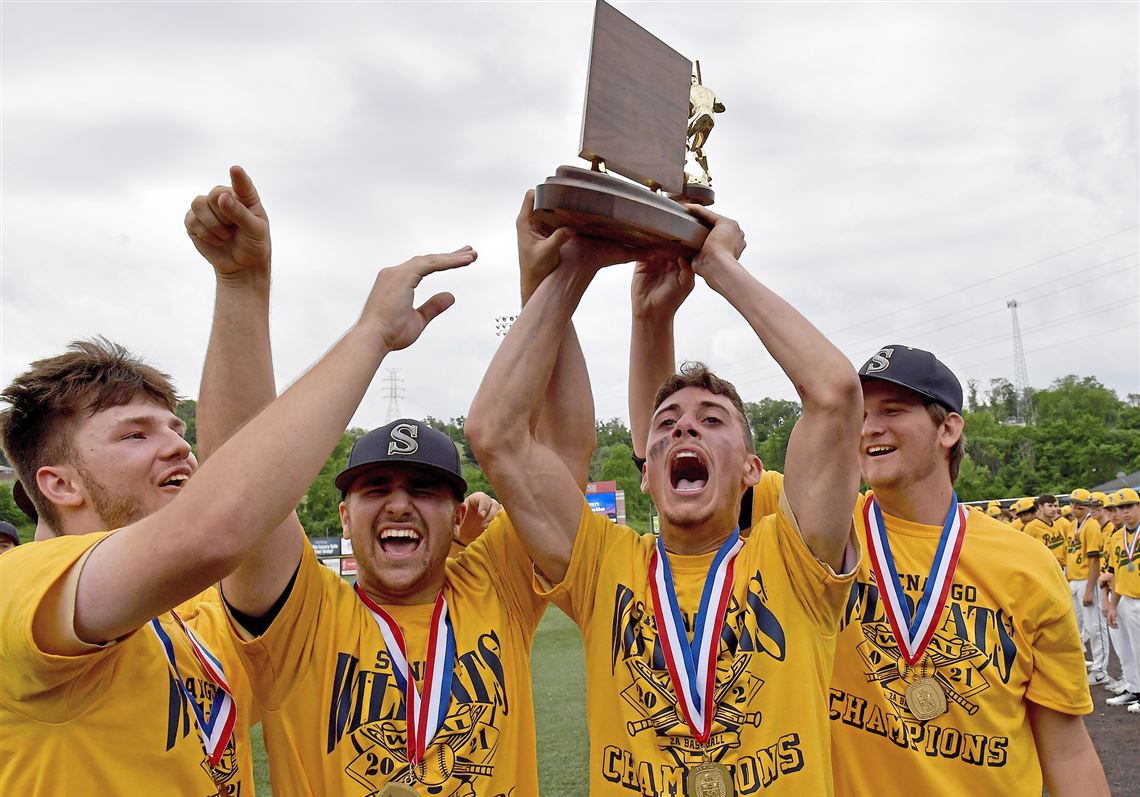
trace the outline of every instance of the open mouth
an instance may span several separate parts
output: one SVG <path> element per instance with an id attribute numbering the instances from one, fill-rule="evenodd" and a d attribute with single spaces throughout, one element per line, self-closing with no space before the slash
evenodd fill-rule
<path id="1" fill-rule="evenodd" d="M 179 488 L 179 489 L 185 485 L 189 479 L 189 476 L 185 474 L 178 474 L 172 476 L 160 483 L 160 487 L 170 487 Z"/>
<path id="2" fill-rule="evenodd" d="M 880 445 L 871 446 L 866 449 L 866 454 L 871 457 L 880 457 L 894 452 L 896 448 L 892 446 Z"/>
<path id="3" fill-rule="evenodd" d="M 396 556 L 407 556 L 416 552 L 423 542 L 423 537 L 418 531 L 408 528 L 388 528 L 380 532 L 379 539 L 380 547 L 385 554 Z"/>
<path id="4" fill-rule="evenodd" d="M 701 457 L 696 451 L 688 450 L 682 450 L 675 453 L 670 463 L 669 477 L 671 485 L 676 492 L 683 493 L 692 493 L 699 492 L 707 486 L 709 475 L 708 467 Z"/>

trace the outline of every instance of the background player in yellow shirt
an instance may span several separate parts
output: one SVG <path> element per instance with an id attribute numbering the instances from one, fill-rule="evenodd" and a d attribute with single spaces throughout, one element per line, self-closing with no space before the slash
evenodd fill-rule
<path id="1" fill-rule="evenodd" d="M 1036 499 L 1035 505 L 1036 509 L 1034 518 L 1027 523 L 1024 529 L 1025 533 L 1041 542 L 1053 553 L 1059 564 L 1063 569 L 1065 562 L 1066 543 L 1065 526 L 1059 520 L 1059 508 L 1057 498 L 1050 494 L 1043 494 Z"/>
<path id="2" fill-rule="evenodd" d="M 652 414 L 642 481 L 662 515 L 661 538 L 639 535 L 591 512 L 569 473 L 531 431 L 540 406 L 535 390 L 554 367 L 554 353 L 573 312 L 601 263 L 597 259 L 557 268 L 535 293 L 494 357 L 467 418 L 468 438 L 544 578 L 541 584 L 582 630 L 587 666 L 591 795 L 698 793 L 697 788 L 733 786 L 738 794 L 830 794 L 826 696 L 839 614 L 850 587 L 849 577 L 836 576 L 852 549 L 850 508 L 858 486 L 854 452 L 858 423 L 858 386 L 847 359 L 794 310 L 754 279 L 737 260 L 745 242 L 737 224 L 700 208 L 693 211 L 714 226 L 690 268 L 737 309 L 799 389 L 805 410 L 791 437 L 780 506 L 741 541 L 736 530 L 742 493 L 762 477 L 736 390 L 698 365 L 684 370 L 661 386 Z"/>
<path id="3" fill-rule="evenodd" d="M 1117 697 L 1107 700 L 1110 705 L 1127 706 L 1130 712 L 1140 714 L 1140 622 L 1140 497 L 1134 489 L 1126 488 L 1119 492 L 1117 500 L 1119 526 L 1109 543 L 1109 564 L 1111 576 L 1112 595 L 1108 613 L 1108 625 L 1113 632 L 1114 644 L 1122 665 L 1123 684 Z"/>
<path id="4" fill-rule="evenodd" d="M 1016 516 L 1011 525 L 1016 529 L 1024 532 L 1026 525 L 1036 517 L 1036 507 L 1034 499 L 1030 497 L 1024 497 L 1015 502 L 1011 507 L 1011 511 Z"/>
<path id="5" fill-rule="evenodd" d="M 839 795 L 1041 795 L 1043 779 L 1053 797 L 1108 795 L 1107 783 L 1081 716 L 1093 709 L 1081 664 L 1081 650 L 1066 586 L 1053 556 L 1040 544 L 977 512 L 963 513 L 952 488 L 964 451 L 961 386 L 954 374 L 929 352 L 897 345 L 884 347 L 861 368 L 865 416 L 860 447 L 863 476 L 874 497 L 858 500 L 856 518 L 866 538 L 864 559 L 839 638 L 830 704 L 836 790 Z"/>
<path id="6" fill-rule="evenodd" d="M 0 682 L 0 778 L 6 794 L 235 794 L 250 774 L 229 772 L 228 736 L 238 714 L 226 696 L 227 675 L 208 646 L 169 612 L 231 572 L 288 514 L 328 458 L 386 352 L 407 346 L 447 303 L 438 299 L 418 314 L 406 299 L 425 274 L 471 263 L 474 253 L 417 260 L 380 272 L 358 320 L 312 369 L 198 469 L 174 409 L 174 393 L 165 377 L 111 344 L 77 344 L 71 354 L 40 362 L 6 389 L 2 442 L 43 521 L 37 542 L 0 557 L 0 647 L 4 652 L 4 676 Z M 242 211 L 232 196 L 225 203 L 257 225 L 253 187 L 241 172 Z M 273 478 L 264 478 L 266 464 L 273 463 Z M 116 530 L 89 534 L 92 527 Z M 210 612 L 209 600 L 197 609 Z"/>
<path id="7" fill-rule="evenodd" d="M 351 539 L 358 569 L 356 588 L 319 564 L 294 513 L 221 586 L 261 708 L 273 788 L 280 794 L 358 794 L 421 793 L 476 796 L 538 793 L 530 670 L 530 645 L 545 604 L 531 589 L 532 566 L 505 516 L 500 515 L 453 559 L 449 557 L 453 529 L 465 519 L 464 482 L 455 445 L 447 436 L 414 419 L 399 419 L 358 439 L 335 483 L 342 493 L 340 511 L 345 537 Z M 268 326 L 269 255 L 236 263 L 218 241 L 240 241 L 248 232 L 241 217 L 224 213 L 218 203 L 234 189 L 221 186 L 194 200 L 185 222 L 197 249 L 214 267 L 220 287 L 199 405 L 199 435 L 207 455 L 274 395 Z M 556 375 L 538 391 L 547 398 L 540 432 L 583 487 L 593 446 L 594 422 L 585 367 L 572 330 L 567 332 Z M 530 230 L 531 200 L 529 196 L 517 222 L 524 301 L 557 259 L 557 244 Z"/>
<path id="8" fill-rule="evenodd" d="M 1071 493 L 1073 525 L 1068 540 L 1066 556 L 1066 576 L 1069 581 L 1074 608 L 1079 614 L 1079 625 L 1088 639 L 1090 652 L 1089 684 L 1107 683 L 1108 645 L 1107 625 L 1100 609 L 1098 581 L 1100 573 L 1103 544 L 1101 527 L 1095 516 L 1095 511 L 1102 503 L 1087 490 L 1079 487 Z"/>

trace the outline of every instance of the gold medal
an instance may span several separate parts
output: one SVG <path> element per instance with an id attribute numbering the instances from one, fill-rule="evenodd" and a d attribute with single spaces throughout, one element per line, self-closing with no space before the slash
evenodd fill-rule
<path id="1" fill-rule="evenodd" d="M 381 788 L 378 793 L 378 797 L 418 797 L 417 792 L 408 784 L 401 782 L 390 782 Z"/>
<path id="2" fill-rule="evenodd" d="M 734 797 L 735 793 L 734 786 L 729 771 L 723 764 L 707 761 L 696 765 L 690 769 L 686 778 L 686 797 Z"/>
<path id="3" fill-rule="evenodd" d="M 933 677 L 920 677 L 906 687 L 905 698 L 908 708 L 915 718 L 921 721 L 926 721 L 946 713 L 947 709 L 946 695 L 942 688 Z"/>

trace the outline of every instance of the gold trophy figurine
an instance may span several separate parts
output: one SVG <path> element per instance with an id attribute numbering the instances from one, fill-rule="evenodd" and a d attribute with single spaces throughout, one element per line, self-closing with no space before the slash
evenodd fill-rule
<path id="1" fill-rule="evenodd" d="M 703 148 L 715 124 L 714 113 L 722 113 L 727 109 L 712 90 L 702 83 L 699 59 L 695 64 L 689 98 L 689 119 L 687 128 L 686 165 L 684 172 L 685 185 L 682 195 L 674 198 L 680 201 L 687 201 L 710 206 L 714 200 L 707 160 Z"/>
<path id="2" fill-rule="evenodd" d="M 684 207 L 684 203 L 710 205 L 714 199 L 703 149 L 713 126 L 713 115 L 724 111 L 724 106 L 701 81 L 699 66 L 679 53 L 602 0 L 596 2 L 579 155 L 591 168 L 564 165 L 536 189 L 535 210 L 547 227 L 568 226 L 581 234 L 636 246 L 674 247 L 686 255 L 699 251 L 710 228 Z"/>

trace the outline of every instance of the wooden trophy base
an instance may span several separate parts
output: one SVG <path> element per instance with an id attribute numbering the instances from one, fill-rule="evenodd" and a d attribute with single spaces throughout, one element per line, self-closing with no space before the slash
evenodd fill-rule
<path id="1" fill-rule="evenodd" d="M 571 166 L 559 166 L 555 175 L 536 188 L 535 207 L 539 219 L 552 228 L 566 226 L 585 236 L 605 239 L 637 247 L 675 245 L 686 254 L 699 251 L 710 229 L 677 202 L 636 184 L 604 173 Z"/>

